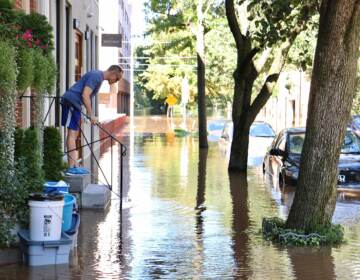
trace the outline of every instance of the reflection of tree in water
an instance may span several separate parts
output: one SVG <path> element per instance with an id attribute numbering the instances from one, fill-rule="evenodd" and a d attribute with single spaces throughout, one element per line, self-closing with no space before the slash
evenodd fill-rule
<path id="1" fill-rule="evenodd" d="M 206 177 L 206 170 L 208 150 L 206 149 L 199 149 L 198 174 L 196 202 L 195 210 L 196 210 L 195 216 L 195 220 L 196 248 L 197 253 L 194 262 L 195 270 L 197 273 L 197 275 L 201 275 L 203 267 L 203 256 L 204 252 L 203 241 L 204 224 L 203 213 L 206 209 L 205 204 Z"/>
<path id="2" fill-rule="evenodd" d="M 249 218 L 248 195 L 248 187 L 247 178 L 246 174 L 229 174 L 230 188 L 231 195 L 232 199 L 233 209 L 233 227 L 232 225 L 233 232 L 232 236 L 233 242 L 232 246 L 234 254 L 234 259 L 236 267 L 234 274 L 241 279 L 248 279 L 251 274 L 250 262 L 249 241 L 249 237 L 247 231 L 249 227 Z"/>
<path id="3" fill-rule="evenodd" d="M 336 279 L 336 275 L 334 269 L 334 260 L 331 253 L 332 249 L 328 247 L 314 248 L 288 247 L 287 250 L 291 261 L 294 274 L 295 278 L 299 280 L 318 279 Z"/>

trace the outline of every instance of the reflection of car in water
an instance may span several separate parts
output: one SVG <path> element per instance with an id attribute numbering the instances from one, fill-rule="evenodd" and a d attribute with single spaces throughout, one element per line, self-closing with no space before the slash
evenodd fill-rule
<path id="1" fill-rule="evenodd" d="M 220 138 L 225 125 L 228 121 L 226 120 L 209 120 L 207 123 L 208 140 L 211 141 L 216 141 Z"/>
<path id="2" fill-rule="evenodd" d="M 248 164 L 252 166 L 261 165 L 263 159 L 266 152 L 268 148 L 272 142 L 275 136 L 275 133 L 269 123 L 257 121 L 251 125 L 249 135 Z M 231 144 L 233 136 L 233 121 L 228 121 L 225 125 L 221 135 L 220 144 L 225 153 L 229 156 L 230 152 Z"/>
<path id="3" fill-rule="evenodd" d="M 303 144 L 305 136 L 305 128 L 291 128 L 282 130 L 273 142 L 268 152 L 266 153 L 263 164 L 263 171 L 268 174 L 277 178 L 278 178 L 280 185 L 296 185 L 299 173 L 300 159 Z M 360 141 L 350 129 L 348 129 L 345 136 L 341 151 L 338 167 L 339 172 L 338 177 L 338 191 L 345 191 L 349 195 L 360 194 Z"/>

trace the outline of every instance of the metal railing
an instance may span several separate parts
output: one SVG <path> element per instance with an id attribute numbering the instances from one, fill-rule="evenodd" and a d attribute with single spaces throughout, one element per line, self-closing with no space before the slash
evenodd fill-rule
<path id="1" fill-rule="evenodd" d="M 124 170 L 123 165 L 124 161 L 123 160 L 126 155 L 127 149 L 125 145 L 115 136 L 101 125 L 98 123 L 94 124 L 107 135 L 106 136 L 96 140 L 90 141 L 89 142 L 80 124 L 79 127 L 80 132 L 86 143 L 87 144 L 82 145 L 71 150 L 66 151 L 63 153 L 69 156 L 69 152 L 75 151 L 81 148 L 88 147 L 90 151 L 92 158 L 94 159 L 106 182 L 108 189 L 117 196 L 119 197 L 120 201 L 120 218 L 122 222 L 123 197 L 123 174 Z M 110 140 L 111 165 L 110 184 L 92 148 L 93 144 L 108 140 L 109 138 Z M 118 194 L 112 190 L 113 178 L 113 146 L 114 142 L 120 145 L 120 189 Z M 42 123 L 44 124 L 47 118 L 56 99 L 60 99 L 60 97 L 54 96 L 41 96 L 43 98 L 49 98 L 53 100 L 50 103 L 49 108 Z M 27 96 L 23 95 L 18 98 L 38 98 L 39 96 Z M 90 120 L 90 117 L 85 114 L 84 112 L 80 111 L 82 115 L 86 120 Z M 70 111 L 74 108 L 69 107 Z"/>

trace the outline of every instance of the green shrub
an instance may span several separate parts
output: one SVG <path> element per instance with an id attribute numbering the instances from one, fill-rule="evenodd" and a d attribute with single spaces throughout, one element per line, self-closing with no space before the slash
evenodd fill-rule
<path id="1" fill-rule="evenodd" d="M 46 56 L 43 55 L 40 50 L 35 50 L 33 51 L 34 71 L 34 77 L 32 86 L 34 89 L 38 94 L 42 94 L 46 91 L 48 83 L 47 75 L 48 65 L 47 61 Z"/>
<path id="2" fill-rule="evenodd" d="M 15 90 L 16 72 L 15 49 L 6 42 L 0 42 L 0 112 L 0 129 L 1 135 L 0 152 L 0 156 L 3 160 L 3 164 L 0 168 L 9 169 L 13 168 L 14 152 L 14 141 L 15 119 L 14 109 L 16 100 Z"/>
<path id="3" fill-rule="evenodd" d="M 56 83 L 57 71 L 56 64 L 53 56 L 52 55 L 48 55 L 46 56 L 47 62 L 47 81 L 46 90 L 50 96 L 51 95 L 52 95 L 54 90 L 55 84 Z"/>
<path id="4" fill-rule="evenodd" d="M 266 240 L 270 240 L 274 242 L 286 245 L 305 246 L 335 245 L 343 242 L 344 235 L 344 231 L 342 225 L 331 225 L 327 227 L 319 227 L 313 232 L 306 232 L 298 230 L 290 229 L 285 229 L 285 221 L 276 217 L 274 218 L 264 218 L 262 222 L 262 231 L 263 235 Z"/>
<path id="5" fill-rule="evenodd" d="M 19 23 L 22 32 L 26 32 L 27 30 L 31 30 L 33 39 L 33 43 L 32 46 L 38 48 L 42 50 L 44 54 L 50 54 L 54 48 L 53 37 L 53 31 L 52 27 L 45 16 L 37 13 L 32 12 L 31 14 L 26 15 L 19 17 Z"/>
<path id="6" fill-rule="evenodd" d="M 33 73 L 34 69 L 33 58 L 32 50 L 28 48 L 21 48 L 18 50 L 17 57 L 18 74 L 17 77 L 17 90 L 21 93 L 22 93 L 32 84 L 33 80 Z"/>
<path id="7" fill-rule="evenodd" d="M 65 169 L 65 166 L 63 162 L 63 155 L 61 147 L 61 136 L 59 131 L 54 127 L 46 127 L 44 131 L 44 151 L 43 168 L 45 175 L 46 180 L 57 181 L 63 179 L 62 173 Z"/>
<path id="8" fill-rule="evenodd" d="M 23 157 L 24 159 L 24 163 L 26 167 L 25 178 L 26 178 L 27 190 L 30 192 L 39 192 L 43 190 L 44 179 L 43 175 L 43 171 L 41 167 L 41 155 L 37 129 L 32 128 L 28 128 L 25 132 L 24 140 L 23 145 L 24 153 Z"/>
<path id="9" fill-rule="evenodd" d="M 24 129 L 20 128 L 17 128 L 15 131 L 15 136 L 14 134 L 15 142 L 14 157 L 17 162 L 21 159 L 20 158 L 24 156 L 24 145 L 23 147 L 24 139 Z"/>

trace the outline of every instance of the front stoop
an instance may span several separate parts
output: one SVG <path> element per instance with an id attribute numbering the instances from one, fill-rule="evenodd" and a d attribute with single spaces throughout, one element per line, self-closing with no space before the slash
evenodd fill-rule
<path id="1" fill-rule="evenodd" d="M 106 185 L 93 184 L 89 184 L 84 190 L 82 193 L 81 198 L 82 204 L 82 208 L 87 209 L 106 209 L 109 204 L 111 197 L 111 192 Z"/>

